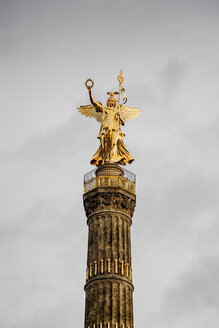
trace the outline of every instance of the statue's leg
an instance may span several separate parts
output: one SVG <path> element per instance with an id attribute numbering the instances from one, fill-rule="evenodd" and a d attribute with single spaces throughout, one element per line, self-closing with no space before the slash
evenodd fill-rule
<path id="1" fill-rule="evenodd" d="M 103 156 L 104 163 L 106 160 L 106 137 L 105 133 L 102 133 L 101 136 L 101 144 Z"/>
<path id="2" fill-rule="evenodd" d="M 106 162 L 110 162 L 110 156 L 111 144 L 112 136 L 112 132 L 113 131 L 109 130 L 108 131 L 105 137 L 106 137 L 106 143 L 105 141 L 106 149 Z"/>
<path id="3" fill-rule="evenodd" d="M 111 133 L 111 144 L 109 158 L 110 156 L 110 161 L 114 162 L 114 160 L 116 156 L 116 149 L 117 137 L 118 133 L 116 131 L 112 130 Z"/>

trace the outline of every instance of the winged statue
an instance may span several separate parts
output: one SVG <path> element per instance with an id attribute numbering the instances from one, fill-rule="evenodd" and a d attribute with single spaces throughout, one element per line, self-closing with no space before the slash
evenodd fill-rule
<path id="1" fill-rule="evenodd" d="M 98 136 L 100 143 L 96 152 L 93 156 L 90 162 L 92 164 L 98 166 L 108 163 L 113 163 L 119 165 L 131 164 L 134 159 L 130 152 L 127 149 L 124 143 L 123 139 L 126 135 L 121 132 L 121 126 L 125 124 L 126 121 L 133 119 L 139 116 L 142 111 L 138 108 L 133 108 L 125 105 L 127 98 L 125 94 L 125 90 L 122 84 L 124 81 L 122 70 L 118 76 L 119 86 L 119 92 L 108 92 L 109 97 L 107 101 L 107 106 L 105 107 L 101 102 L 95 101 L 92 92 L 92 90 L 94 83 L 90 78 L 85 83 L 88 90 L 91 104 L 78 107 L 79 112 L 83 115 L 87 117 L 96 119 L 101 124 Z M 121 96 L 123 96 L 122 105 L 121 102 Z M 118 95 L 118 100 L 114 97 Z"/>

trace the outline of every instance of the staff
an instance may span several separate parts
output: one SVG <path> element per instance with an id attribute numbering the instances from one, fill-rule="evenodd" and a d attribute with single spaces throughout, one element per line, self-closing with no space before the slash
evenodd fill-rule
<path id="1" fill-rule="evenodd" d="M 121 94 L 122 88 L 123 90 L 122 83 L 124 83 L 123 72 L 124 71 L 120 70 L 120 75 L 118 76 L 119 86 L 119 99 L 118 104 L 118 108 L 119 110 L 121 105 L 120 104 Z"/>

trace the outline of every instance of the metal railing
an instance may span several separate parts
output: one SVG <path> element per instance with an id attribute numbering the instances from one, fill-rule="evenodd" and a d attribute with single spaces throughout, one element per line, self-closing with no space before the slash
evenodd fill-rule
<path id="1" fill-rule="evenodd" d="M 136 182 L 136 175 L 133 173 L 125 169 L 120 167 L 123 171 L 124 172 L 124 176 L 123 177 L 128 180 L 134 183 Z M 96 168 L 84 174 L 84 183 L 85 183 L 95 178 L 96 176 L 95 171 L 96 173 Z"/>
<path id="2" fill-rule="evenodd" d="M 96 168 L 84 174 L 84 183 L 86 183 L 95 178 L 96 176 L 95 171 L 96 173 Z"/>
<path id="3" fill-rule="evenodd" d="M 128 180 L 134 183 L 136 182 L 136 175 L 133 173 L 123 168 L 122 169 L 124 173 L 124 176 L 123 177 Z"/>

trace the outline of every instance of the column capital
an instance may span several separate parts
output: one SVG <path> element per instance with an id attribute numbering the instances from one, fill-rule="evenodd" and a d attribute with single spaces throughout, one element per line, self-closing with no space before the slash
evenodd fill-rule
<path id="1" fill-rule="evenodd" d="M 127 192 L 125 192 L 121 189 L 109 188 L 106 190 L 97 190 L 100 188 L 97 188 L 96 192 L 91 193 L 84 195 L 84 206 L 87 218 L 89 219 L 90 216 L 98 212 L 98 213 L 108 211 L 120 212 L 129 216 L 131 220 L 133 215 L 136 204 L 136 197 Z"/>

